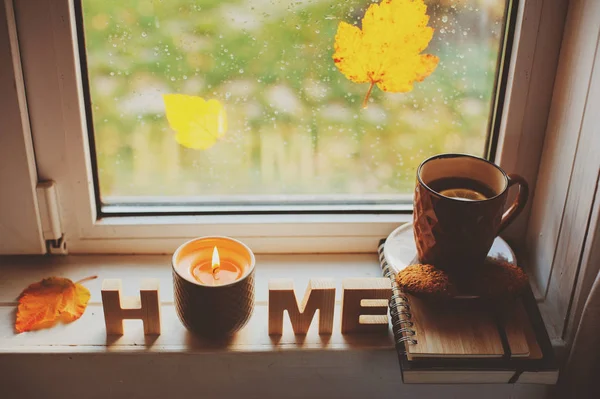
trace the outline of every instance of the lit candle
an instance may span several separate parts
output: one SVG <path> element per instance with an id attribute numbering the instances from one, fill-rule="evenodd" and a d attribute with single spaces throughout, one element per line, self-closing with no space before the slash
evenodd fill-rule
<path id="1" fill-rule="evenodd" d="M 178 317 L 190 331 L 206 337 L 223 337 L 234 333 L 244 326 L 251 316 L 254 306 L 255 257 L 251 250 L 243 243 L 228 237 L 211 236 L 197 238 L 182 244 L 175 252 L 172 259 L 175 306 Z"/>
<path id="2" fill-rule="evenodd" d="M 221 261 L 219 255 L 218 249 L 214 245 L 212 256 L 212 261 L 202 261 L 194 266 L 193 265 L 192 274 L 197 281 L 203 284 L 215 286 L 232 283 L 240 278 L 242 274 L 241 268 L 233 262 L 226 260 Z"/>

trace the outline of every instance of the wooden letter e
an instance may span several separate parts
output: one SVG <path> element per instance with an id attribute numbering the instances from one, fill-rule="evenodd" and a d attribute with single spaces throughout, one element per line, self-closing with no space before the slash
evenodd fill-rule
<path id="1" fill-rule="evenodd" d="M 343 280 L 342 305 L 342 323 L 341 330 L 342 334 L 369 332 L 388 332 L 388 303 L 391 296 L 391 282 L 389 278 L 348 278 Z"/>

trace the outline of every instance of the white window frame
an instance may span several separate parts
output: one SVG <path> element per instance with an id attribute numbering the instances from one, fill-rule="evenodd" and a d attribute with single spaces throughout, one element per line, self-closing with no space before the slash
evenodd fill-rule
<path id="1" fill-rule="evenodd" d="M 0 254 L 10 253 L 29 254 L 43 253 L 46 249 L 42 236 L 36 191 L 37 175 L 27 109 L 19 49 L 12 2 L 3 0 L 0 4 L 0 150 Z"/>
<path id="2" fill-rule="evenodd" d="M 70 253 L 171 253 L 183 240 L 202 235 L 228 235 L 244 240 L 258 253 L 343 252 L 374 252 L 378 240 L 388 235 L 395 227 L 412 219 L 410 214 L 328 214 L 160 216 L 114 217 L 97 220 L 81 82 L 76 29 L 73 23 L 73 2 L 68 0 L 14 0 L 22 61 L 39 180 L 54 180 L 59 194 L 63 228 Z M 495 162 L 510 172 L 521 174 L 534 184 L 540 155 L 554 75 L 544 76 L 541 82 L 530 81 L 533 69 L 556 63 L 557 47 L 546 40 L 547 35 L 539 30 L 543 11 L 558 3 L 551 1 L 521 0 L 518 4 L 517 18 L 501 126 Z M 521 227 L 515 226 L 508 234 L 522 240 L 527 214 L 520 218 Z M 539 86 L 549 87 L 551 91 L 537 90 Z M 536 106 L 538 113 L 527 112 Z"/>

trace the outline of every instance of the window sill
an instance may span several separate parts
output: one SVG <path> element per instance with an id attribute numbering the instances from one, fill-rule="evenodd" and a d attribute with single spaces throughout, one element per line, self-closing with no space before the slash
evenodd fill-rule
<path id="1" fill-rule="evenodd" d="M 549 388 L 541 386 L 498 384 L 484 386 L 463 386 L 403 385 L 391 331 L 386 335 L 341 335 L 339 318 L 342 279 L 348 277 L 379 277 L 381 273 L 375 254 L 331 255 L 261 255 L 257 257 L 255 311 L 248 325 L 231 339 L 220 343 L 203 341 L 189 333 L 178 320 L 174 310 L 169 256 L 78 256 L 56 257 L 0 257 L 0 386 L 13 397 L 46 397 L 69 397 L 76 390 L 88 397 L 134 397 L 157 398 L 197 394 L 200 389 L 210 397 L 232 397 L 251 392 L 253 397 L 337 397 L 362 398 L 373 395 L 375 386 L 381 397 L 418 395 L 433 396 L 448 394 L 464 397 L 479 397 L 484 390 L 499 397 L 544 397 Z M 293 278 L 297 294 L 303 295 L 309 279 L 314 277 L 333 277 L 336 283 L 336 319 L 331 337 L 319 337 L 314 322 L 306 337 L 294 337 L 289 320 L 285 320 L 283 337 L 270 338 L 267 331 L 268 278 Z M 21 290 L 29 284 L 48 276 L 63 276 L 76 280 L 90 275 L 98 275 L 98 279 L 86 283 L 92 294 L 88 308 L 80 320 L 68 325 L 58 325 L 51 329 L 16 335 L 13 330 L 16 300 Z M 137 295 L 140 279 L 149 277 L 161 279 L 162 333 L 159 337 L 144 337 L 141 321 L 125 321 L 125 334 L 121 337 L 106 337 L 100 294 L 101 281 L 106 278 L 122 278 L 125 295 Z"/>
<path id="2" fill-rule="evenodd" d="M 126 351 L 149 352 L 177 352 L 196 353 L 220 351 L 257 352 L 280 350 L 330 350 L 369 349 L 391 351 L 394 347 L 392 334 L 371 336 L 362 334 L 344 335 L 340 334 L 340 320 L 341 280 L 347 277 L 382 277 L 375 255 L 258 255 L 256 273 L 256 301 L 254 313 L 250 321 L 240 332 L 230 339 L 219 343 L 204 341 L 188 332 L 178 319 L 174 306 L 170 260 L 170 256 L 89 256 L 5 258 L 4 266 L 0 270 L 0 353 L 45 352 L 115 352 Z M 302 298 L 309 279 L 315 277 L 333 277 L 337 285 L 334 330 L 332 336 L 318 336 L 315 319 L 306 337 L 294 336 L 289 319 L 284 320 L 284 335 L 278 338 L 268 336 L 268 282 L 269 278 L 293 278 L 298 297 Z M 16 300 L 21 290 L 31 283 L 53 275 L 67 277 L 75 280 L 91 275 L 98 275 L 98 279 L 85 283 L 91 293 L 91 298 L 87 309 L 81 319 L 67 325 L 58 325 L 51 329 L 15 335 L 13 329 Z M 125 334 L 120 337 L 106 337 L 100 291 L 102 280 L 108 278 L 122 278 L 124 295 L 139 295 L 139 284 L 142 278 L 158 278 L 160 282 L 161 319 L 162 335 L 153 338 L 144 336 L 141 320 L 125 320 Z"/>

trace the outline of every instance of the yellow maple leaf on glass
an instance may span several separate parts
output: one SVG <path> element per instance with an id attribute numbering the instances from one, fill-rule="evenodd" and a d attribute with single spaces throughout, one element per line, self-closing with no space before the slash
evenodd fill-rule
<path id="1" fill-rule="evenodd" d="M 165 105 L 166 116 L 169 125 L 176 133 L 175 139 L 181 145 L 188 148 L 200 150 L 205 150 L 211 147 L 225 134 L 227 127 L 226 112 L 222 104 L 217 100 L 213 99 L 206 101 L 202 97 L 180 94 L 167 94 L 162 97 Z"/>
<path id="2" fill-rule="evenodd" d="M 379 4 L 370 4 L 362 20 L 362 29 L 342 21 L 339 25 L 335 39 L 333 58 L 336 66 L 347 78 L 356 83 L 371 83 L 363 104 L 365 108 L 374 85 L 387 92 L 408 92 L 412 90 L 414 81 L 422 81 L 434 71 L 439 61 L 437 56 L 421 53 L 425 50 L 433 36 L 434 29 L 428 26 L 429 18 L 424 0 L 384 0 Z"/>

